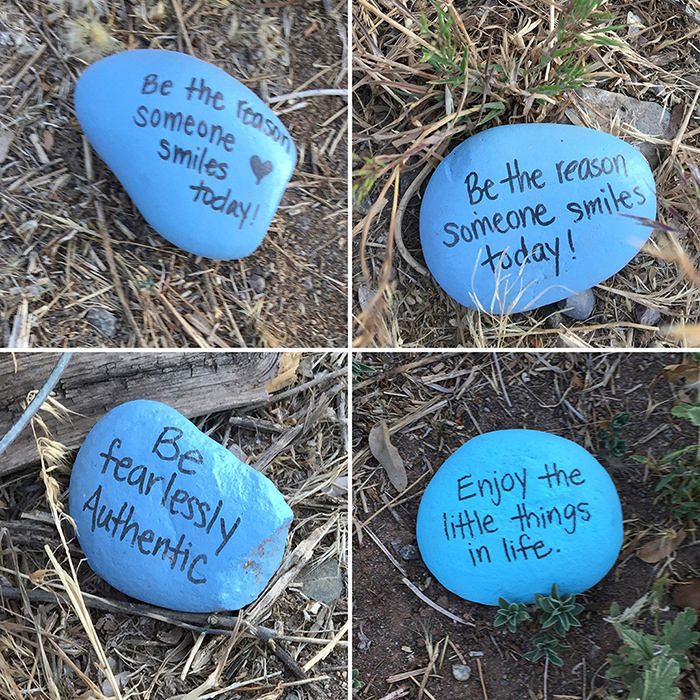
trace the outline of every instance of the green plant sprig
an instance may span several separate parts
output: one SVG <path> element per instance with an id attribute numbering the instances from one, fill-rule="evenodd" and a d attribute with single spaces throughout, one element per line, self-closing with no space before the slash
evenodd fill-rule
<path id="1" fill-rule="evenodd" d="M 498 600 L 499 607 L 494 622 L 496 627 L 506 624 L 511 632 L 516 632 L 517 624 L 532 619 L 526 609 L 526 605 L 522 603 L 509 603 L 504 597 L 499 597 Z"/>
<path id="2" fill-rule="evenodd" d="M 570 648 L 570 645 L 566 645 L 550 632 L 541 631 L 533 636 L 532 643 L 536 648 L 522 655 L 531 661 L 535 661 L 544 658 L 554 665 L 561 667 L 564 663 L 560 656 L 556 652 L 557 649 Z"/>
<path id="3" fill-rule="evenodd" d="M 543 630 L 552 627 L 555 632 L 561 636 L 565 636 L 569 629 L 573 627 L 580 627 L 582 623 L 575 617 L 585 609 L 582 605 L 575 602 L 576 596 L 571 594 L 561 597 L 559 594 L 556 582 L 552 587 L 549 597 L 539 594 L 535 594 L 535 606 L 542 611 L 540 622 Z"/>

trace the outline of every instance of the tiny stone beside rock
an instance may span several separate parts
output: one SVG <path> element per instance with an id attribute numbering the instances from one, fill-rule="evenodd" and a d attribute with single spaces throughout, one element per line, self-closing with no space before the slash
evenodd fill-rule
<path id="1" fill-rule="evenodd" d="M 452 669 L 453 675 L 456 680 L 463 682 L 468 680 L 471 674 L 471 669 L 468 665 L 460 664 L 453 664 Z"/>

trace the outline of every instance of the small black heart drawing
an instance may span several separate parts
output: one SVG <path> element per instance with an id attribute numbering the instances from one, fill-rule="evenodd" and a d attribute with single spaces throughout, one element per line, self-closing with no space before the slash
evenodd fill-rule
<path id="1" fill-rule="evenodd" d="M 252 170 L 257 180 L 256 184 L 260 184 L 261 180 L 273 170 L 273 165 L 271 161 L 262 162 L 259 156 L 255 155 L 251 158 L 250 162 Z"/>

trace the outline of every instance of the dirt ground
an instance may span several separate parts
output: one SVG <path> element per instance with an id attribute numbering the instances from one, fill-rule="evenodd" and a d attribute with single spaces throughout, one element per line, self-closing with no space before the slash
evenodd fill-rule
<path id="1" fill-rule="evenodd" d="M 345 347 L 347 342 L 347 99 L 336 94 L 278 101 L 270 105 L 291 132 L 299 153 L 298 165 L 262 246 L 252 256 L 236 261 L 217 261 L 196 257 L 170 244 L 147 225 L 116 178 L 95 153 L 89 152 L 74 112 L 73 92 L 77 76 L 103 54 L 127 49 L 156 48 L 190 53 L 228 72 L 265 99 L 303 90 L 341 90 L 347 87 L 346 3 L 303 0 L 264 3 L 209 0 L 126 2 L 122 0 L 8 0 L 0 11 L 0 178 L 0 253 L 4 262 L 0 278 L 0 333 L 4 347 Z M 104 208 L 104 225 L 99 221 L 98 204 Z"/>
<path id="2" fill-rule="evenodd" d="M 187 614 L 142 604 L 113 588 L 89 569 L 69 523 L 64 518 L 59 532 L 56 508 L 67 507 L 72 453 L 59 465 L 61 429 L 69 415 L 57 408 L 71 409 L 60 380 L 52 395 L 54 416 L 62 416 L 49 442 L 36 443 L 43 460 L 0 478 L 0 696 L 10 698 L 103 698 L 116 696 L 102 670 L 108 662 L 125 698 L 265 698 L 276 700 L 346 699 L 348 691 L 347 649 L 348 601 L 346 587 L 348 539 L 347 526 L 347 407 L 346 354 L 304 354 L 288 382 L 270 392 L 264 403 L 193 418 L 196 426 L 252 465 L 257 464 L 280 490 L 294 513 L 281 569 L 259 599 L 237 613 Z M 322 562 L 333 563 L 340 585 L 335 598 L 322 602 L 304 592 L 309 570 Z M 69 602 L 67 591 L 80 591 L 88 608 Z M 26 430 L 42 436 L 42 427 L 36 418 Z M 119 361 L 112 356 L 109 372 L 119 372 Z M 77 571 L 73 578 L 67 551 Z M 16 358 L 21 374 L 23 357 Z M 61 530 L 69 545 L 62 544 Z"/>
<path id="3" fill-rule="evenodd" d="M 515 634 L 493 625 L 496 608 L 468 602 L 446 590 L 429 573 L 416 548 L 415 526 L 420 499 L 432 475 L 457 448 L 479 433 L 510 428 L 543 430 L 569 439 L 586 448 L 608 470 L 619 492 L 624 518 L 624 543 L 616 564 L 600 583 L 577 597 L 586 609 L 579 616 L 583 626 L 568 633 L 565 640 L 572 648 L 562 650 L 563 668 L 548 667 L 547 697 L 562 700 L 621 697 L 624 686 L 617 680 L 605 680 L 607 654 L 617 652 L 621 642 L 605 618 L 616 600 L 624 610 L 648 592 L 654 582 L 667 575 L 659 620 L 671 619 L 680 609 L 671 602 L 676 585 L 700 573 L 700 555 L 694 523 L 686 523 L 687 539 L 674 553 L 652 566 L 636 556 L 640 545 L 658 537 L 666 527 L 684 528 L 656 498 L 657 477 L 631 455 L 660 458 L 681 445 L 697 444 L 697 428 L 669 413 L 676 402 L 697 402 L 697 375 L 686 382 L 661 375 L 666 367 L 680 363 L 698 364 L 682 353 L 542 353 L 525 354 L 477 353 L 464 354 L 362 353 L 354 358 L 373 370 L 355 376 L 353 427 L 353 667 L 362 686 L 355 696 L 363 700 L 386 698 L 420 698 L 419 686 L 425 681 L 423 698 L 542 700 L 545 664 L 523 658 L 538 627 L 532 622 L 521 623 Z M 393 442 L 408 469 L 408 488 L 399 496 L 368 448 L 368 432 L 380 419 L 387 422 Z M 622 458 L 613 457 L 598 440 L 598 428 L 608 428 L 611 416 L 629 411 L 632 419 L 622 434 L 630 449 Z M 700 657 L 696 648 L 691 654 L 691 664 L 681 679 L 682 698 L 689 698 L 700 686 Z M 405 578 L 429 600 L 474 625 L 458 624 L 426 603 L 404 583 Z M 466 662 L 472 670 L 468 681 L 454 680 L 452 665 Z M 430 654 L 440 647 L 437 663 L 425 678 Z M 654 630 L 650 614 L 639 625 L 646 631 Z"/>
<path id="4" fill-rule="evenodd" d="M 700 161 L 700 113 L 697 108 L 700 62 L 694 39 L 700 31 L 695 3 L 658 0 L 622 3 L 611 0 L 597 3 L 599 11 L 610 14 L 605 20 L 572 21 L 570 38 L 557 39 L 558 26 L 576 8 L 596 3 L 505 0 L 455 2 L 440 21 L 436 7 L 427 2 L 403 4 L 394 0 L 358 0 L 353 23 L 353 186 L 360 201 L 353 209 L 353 290 L 354 342 L 356 347 L 528 347 L 661 347 L 696 346 L 700 288 L 696 272 L 700 258 L 700 221 L 694 174 Z M 470 136 L 498 125 L 547 122 L 586 125 L 657 149 L 658 160 L 652 163 L 659 204 L 658 220 L 673 230 L 656 230 L 646 246 L 621 272 L 593 287 L 596 301 L 593 313 L 583 321 L 562 314 L 556 304 L 507 316 L 494 316 L 462 307 L 439 287 L 424 265 L 418 223 L 422 196 L 431 174 L 443 157 Z M 640 135 L 623 107 L 603 116 L 576 96 L 574 87 L 597 87 L 615 94 L 661 105 L 667 110 L 668 130 L 662 137 Z M 587 69 L 579 85 L 565 64 L 571 59 Z M 602 35 L 625 46 L 595 45 L 593 32 L 615 27 Z"/>

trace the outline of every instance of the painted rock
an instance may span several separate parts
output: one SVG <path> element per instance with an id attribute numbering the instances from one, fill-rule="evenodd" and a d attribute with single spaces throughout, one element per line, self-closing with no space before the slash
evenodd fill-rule
<path id="1" fill-rule="evenodd" d="M 75 460 L 70 483 L 70 513 L 76 523 L 79 541 L 91 568 L 114 587 L 135 598 L 166 608 L 196 612 L 238 609 L 256 599 L 280 564 L 293 513 L 271 481 L 201 432 L 175 409 L 155 401 L 137 400 L 117 406 L 99 421 L 84 441 Z"/>
<path id="2" fill-rule="evenodd" d="M 296 164 L 296 149 L 287 130 L 269 108 L 250 90 L 223 71 L 210 64 L 181 53 L 159 50 L 134 50 L 111 55 L 88 67 L 78 80 L 74 94 L 77 117 L 90 143 L 119 179 L 148 223 L 170 242 L 194 254 L 217 259 L 237 259 L 251 254 L 262 242 Z"/>
<path id="3" fill-rule="evenodd" d="M 511 602 L 532 603 L 536 592 L 547 596 L 554 582 L 562 594 L 578 594 L 599 582 L 615 563 L 622 543 L 623 533 L 621 505 L 614 484 L 604 468 L 582 447 L 561 437 L 532 430 L 505 430 L 487 433 L 473 438 L 450 456 L 431 480 L 421 500 L 417 521 L 417 540 L 424 562 L 442 585 L 467 600 L 488 605 L 497 605 L 499 596 Z"/>
<path id="4" fill-rule="evenodd" d="M 646 160 L 634 147 L 608 134 L 590 129 L 560 124 L 521 124 L 488 129 L 464 141 L 440 163 L 426 189 L 420 212 L 420 234 L 425 260 L 436 281 L 450 296 L 465 306 L 497 314 L 525 311 L 564 299 L 606 280 L 628 263 L 648 238 L 652 230 L 631 217 L 656 218 L 655 182 Z"/>

